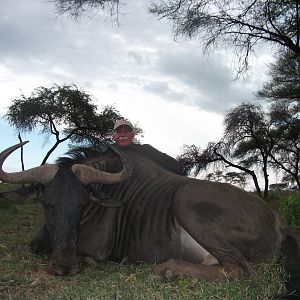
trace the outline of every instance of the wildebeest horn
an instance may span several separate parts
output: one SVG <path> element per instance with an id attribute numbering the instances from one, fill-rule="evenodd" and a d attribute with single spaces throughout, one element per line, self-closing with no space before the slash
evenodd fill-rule
<path id="1" fill-rule="evenodd" d="M 73 172 L 82 183 L 86 184 L 93 183 L 112 184 L 121 182 L 127 179 L 132 173 L 132 167 L 127 158 L 123 154 L 123 153 L 113 146 L 108 147 L 119 156 L 121 160 L 123 167 L 121 171 L 117 173 L 110 173 L 99 170 L 92 167 L 80 164 L 75 164 L 71 167 Z"/>
<path id="2" fill-rule="evenodd" d="M 0 181 L 7 183 L 40 183 L 45 184 L 50 181 L 54 177 L 58 170 L 58 166 L 49 164 L 37 167 L 27 170 L 18 172 L 6 173 L 2 167 L 5 160 L 10 154 L 20 147 L 29 142 L 27 141 L 20 143 L 10 147 L 0 153 Z"/>

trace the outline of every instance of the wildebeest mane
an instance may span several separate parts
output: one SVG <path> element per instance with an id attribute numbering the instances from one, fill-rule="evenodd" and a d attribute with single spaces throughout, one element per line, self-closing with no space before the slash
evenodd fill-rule
<path id="1" fill-rule="evenodd" d="M 86 160 L 89 159 L 102 156 L 108 153 L 109 152 L 109 148 L 107 146 L 103 147 L 103 144 L 102 146 L 78 147 L 71 148 L 71 149 L 66 152 L 64 156 L 57 158 L 56 163 L 57 165 L 62 166 L 69 167 L 73 165 L 74 164 L 81 163 Z M 138 144 L 134 144 L 126 148 L 131 149 L 138 153 L 148 156 L 149 156 L 148 149 L 143 147 L 143 145 Z M 153 157 L 153 152 L 152 155 Z"/>
<path id="2" fill-rule="evenodd" d="M 106 152 L 107 154 L 107 150 L 103 150 L 103 148 L 89 147 L 77 147 L 71 149 L 65 153 L 66 156 L 59 157 L 56 161 L 56 164 L 60 166 L 70 167 L 74 164 L 81 163 L 86 160 L 89 159 L 96 157 L 103 156 Z"/>

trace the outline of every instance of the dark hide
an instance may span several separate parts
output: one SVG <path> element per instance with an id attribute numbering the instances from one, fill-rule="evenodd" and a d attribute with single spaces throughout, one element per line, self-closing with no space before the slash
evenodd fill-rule
<path id="1" fill-rule="evenodd" d="M 86 235 L 81 252 L 87 252 L 94 253 L 94 260 L 99 261 L 98 256 L 119 261 L 125 258 L 129 261 L 145 260 L 155 262 L 163 262 L 170 258 L 186 259 L 190 261 L 200 262 L 198 257 L 190 253 L 186 255 L 185 250 L 180 249 L 182 228 L 188 232 L 192 237 L 219 260 L 237 263 L 244 269 L 248 271 L 248 261 L 260 261 L 272 256 L 279 256 L 283 237 L 282 231 L 287 230 L 284 225 L 262 200 L 239 189 L 230 185 L 197 180 L 175 175 L 159 167 L 135 149 L 123 149 L 134 163 L 134 172 L 131 178 L 124 183 L 110 186 L 109 185 L 93 186 L 94 190 L 99 190 L 119 201 L 126 201 L 127 205 L 116 210 L 99 207 L 92 226 L 96 224 L 102 228 L 94 231 L 98 233 L 103 230 L 103 236 L 116 237 L 112 245 L 104 244 L 113 251 L 99 247 L 88 249 Z M 120 167 L 109 155 L 106 159 L 107 167 L 110 172 L 117 171 Z M 82 231 L 91 224 L 83 224 L 81 229 Z M 94 237 L 90 239 L 95 243 Z M 104 228 L 102 224 L 108 224 Z M 265 236 L 269 236 L 267 242 Z"/>
<path id="2" fill-rule="evenodd" d="M 160 263 L 173 259 L 171 264 L 157 266 L 153 272 L 176 275 L 185 274 L 218 281 L 224 280 L 224 268 L 228 277 L 240 276 L 241 272 L 252 273 L 249 263 L 261 262 L 272 257 L 281 257 L 286 252 L 293 253 L 288 258 L 294 262 L 286 265 L 288 270 L 292 272 L 290 291 L 299 289 L 299 283 L 300 265 L 299 249 L 290 230 L 283 220 L 258 197 L 231 185 L 198 180 L 180 176 L 171 173 L 162 168 L 147 157 L 137 147 L 127 147 L 122 149 L 133 163 L 134 171 L 132 177 L 125 182 L 117 185 L 94 185 L 93 189 L 101 191 L 119 201 L 126 201 L 127 205 L 118 209 L 110 209 L 99 207 L 92 221 L 81 226 L 78 248 L 81 254 L 97 262 L 107 260 L 136 262 L 141 261 Z M 104 158 L 108 172 L 118 171 L 120 166 L 116 160 L 109 155 Z M 195 241 L 210 253 L 217 261 L 210 258 L 206 260 L 194 243 Z M 182 269 L 182 261 L 187 263 L 187 270 Z M 188 237 L 183 238 L 184 232 L 188 233 Z"/>
<path id="3" fill-rule="evenodd" d="M 45 222 L 50 238 L 51 248 L 52 250 L 53 272 L 58 275 L 73 274 L 79 272 L 80 264 L 76 246 L 78 241 L 80 221 L 85 208 L 89 200 L 89 193 L 85 187 L 75 176 L 70 169 L 61 167 L 52 181 L 46 186 L 44 188 L 42 195 L 42 200 L 45 210 Z"/>
<path id="4" fill-rule="evenodd" d="M 96 263 L 107 260 L 136 262 L 145 261 L 159 264 L 154 269 L 154 273 L 169 276 L 184 274 L 214 281 L 222 281 L 229 277 L 238 277 L 242 272 L 251 273 L 249 262 L 260 262 L 272 257 L 291 256 L 284 261 L 292 279 L 288 282 L 289 291 L 300 290 L 299 283 L 300 266 L 299 249 L 289 229 L 279 216 L 274 212 L 259 198 L 231 185 L 193 179 L 175 174 L 161 167 L 141 151 L 139 147 L 133 146 L 121 149 L 132 164 L 133 172 L 130 178 L 119 184 L 93 184 L 88 187 L 84 186 L 68 168 L 74 163 L 80 163 L 111 172 L 118 172 L 122 167 L 119 159 L 111 153 L 102 154 L 86 149 L 81 149 L 72 153 L 74 159 L 66 158 L 59 161 L 60 169 L 52 181 L 43 189 L 43 201 L 45 208 L 46 224 L 50 237 L 55 272 L 60 275 L 76 273 L 79 269 L 79 256 Z M 91 190 L 94 198 L 100 195 L 109 200 L 127 204 L 116 208 L 105 207 L 89 200 Z"/>

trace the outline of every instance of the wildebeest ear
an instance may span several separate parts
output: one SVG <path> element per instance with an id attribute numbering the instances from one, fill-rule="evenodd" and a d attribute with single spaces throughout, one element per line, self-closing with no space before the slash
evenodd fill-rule
<path id="1" fill-rule="evenodd" d="M 94 196 L 91 192 L 90 195 L 90 199 L 100 205 L 106 207 L 115 208 L 120 207 L 126 205 L 126 202 L 118 201 L 113 198 L 110 196 L 106 194 L 101 192 L 96 196 Z"/>
<path id="2" fill-rule="evenodd" d="M 23 186 L 16 189 L 12 190 L 5 191 L 0 193 L 0 197 L 10 201 L 16 201 L 14 202 L 22 201 L 27 199 L 31 199 L 35 198 L 39 196 L 40 189 L 39 189 L 38 185 L 31 185 L 27 186 Z"/>

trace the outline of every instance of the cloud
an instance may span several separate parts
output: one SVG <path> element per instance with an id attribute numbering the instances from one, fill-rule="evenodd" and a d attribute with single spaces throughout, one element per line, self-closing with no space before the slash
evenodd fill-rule
<path id="1" fill-rule="evenodd" d="M 18 0 L 18 5 L 3 4 L 4 9 L 1 14 L 0 19 L 0 36 L 1 40 L 0 53 L 0 63 L 10 68 L 13 72 L 37 74 L 50 78 L 64 80 L 69 80 L 70 76 L 77 77 L 93 78 L 98 75 L 101 71 L 119 63 L 122 56 L 122 40 L 118 39 L 115 33 L 107 34 L 111 29 L 109 25 L 94 19 L 80 23 L 76 23 L 72 19 L 64 17 L 56 19 L 54 14 L 51 11 L 51 3 L 40 1 L 30 1 Z M 60 72 L 59 77 L 56 70 L 65 68 L 66 72 Z"/>
<path id="2" fill-rule="evenodd" d="M 138 64 L 144 64 L 145 62 L 145 56 L 141 53 L 137 51 L 131 50 L 130 50 L 127 52 L 129 59 L 132 59 L 132 62 Z"/>
<path id="3" fill-rule="evenodd" d="M 234 104 L 239 103 L 249 98 L 251 92 L 241 84 L 234 84 L 231 71 L 226 65 L 224 56 L 217 59 L 203 57 L 200 49 L 195 47 L 195 43 L 184 41 L 175 43 L 172 37 L 170 24 L 158 22 L 146 12 L 146 2 L 142 1 L 134 5 L 128 4 L 122 7 L 120 18 L 121 27 L 117 28 L 110 23 L 106 23 L 100 18 L 82 18 L 78 23 L 68 17 L 54 18 L 52 2 L 32 1 L 30 5 L 24 0 L 18 0 L 18 5 L 4 4 L 1 16 L 0 37 L 2 41 L 0 48 L 0 63 L 8 68 L 17 75 L 28 74 L 59 83 L 73 82 L 91 88 L 95 87 L 95 82 L 103 82 L 109 87 L 117 87 L 128 84 L 135 88 L 141 88 L 146 92 L 151 94 L 160 95 L 163 99 L 196 106 L 201 109 L 223 113 Z"/>
<path id="4" fill-rule="evenodd" d="M 175 91 L 174 89 L 170 88 L 168 83 L 167 82 L 159 81 L 150 81 L 144 86 L 144 90 L 161 96 L 162 97 L 167 100 L 176 101 L 188 102 L 185 95 L 183 93 Z"/>
<path id="5" fill-rule="evenodd" d="M 28 96 L 37 86 L 50 86 L 54 83 L 60 84 L 75 83 L 78 87 L 86 89 L 89 94 L 93 95 L 99 108 L 108 105 L 112 105 L 133 122 L 138 122 L 145 133 L 144 142 L 149 143 L 161 150 L 174 156 L 179 153 L 183 144 L 195 144 L 204 148 L 209 141 L 217 141 L 222 135 L 224 113 L 234 106 L 253 98 L 252 93 L 263 79 L 265 70 L 261 68 L 270 56 L 259 53 L 255 68 L 245 82 L 233 81 L 233 73 L 228 63 L 231 59 L 226 54 L 203 56 L 197 41 L 183 40 L 174 41 L 171 25 L 148 14 L 146 8 L 149 4 L 148 0 L 128 1 L 126 5 L 121 5 L 121 13 L 119 17 L 120 27 L 104 19 L 102 14 L 96 14 L 91 18 L 85 15 L 77 22 L 67 16 L 55 17 L 54 5 L 51 1 L 35 0 L 14 0 L 2 1 L 0 13 L 0 91 L 1 95 L 0 108 L 0 115 L 4 115 L 11 100 L 23 93 Z M 45 152 L 41 147 L 43 140 L 41 136 L 32 134 L 28 139 L 33 141 L 28 151 L 36 150 L 37 154 L 29 155 L 31 165 L 37 165 L 42 161 L 38 156 Z M 7 125 L 0 122 L 0 129 L 2 136 L 2 149 L 10 146 L 18 141 Z"/>
<path id="6" fill-rule="evenodd" d="M 200 108 L 205 110 L 223 113 L 235 104 L 238 104 L 253 97 L 250 89 L 241 82 L 235 82 L 231 71 L 225 62 L 226 57 L 221 57 L 217 60 L 211 57 L 204 57 L 194 49 L 187 47 L 181 51 L 161 52 L 157 63 L 157 67 L 160 73 L 172 80 L 177 82 L 176 86 L 181 86 L 190 94 L 190 102 Z"/>

